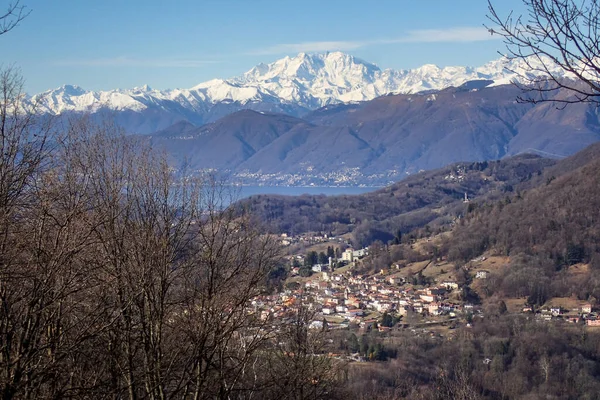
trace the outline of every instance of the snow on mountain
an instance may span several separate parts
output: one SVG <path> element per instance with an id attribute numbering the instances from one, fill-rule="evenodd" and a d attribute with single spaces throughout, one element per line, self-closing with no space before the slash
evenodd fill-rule
<path id="1" fill-rule="evenodd" d="M 136 88 L 126 91 L 116 90 L 100 92 L 87 91 L 77 86 L 65 85 L 59 88 L 41 93 L 32 97 L 31 101 L 36 105 L 38 110 L 43 113 L 60 114 L 66 111 L 71 111 L 94 112 L 104 107 L 119 111 L 126 110 L 140 111 L 146 108 L 145 104 L 141 99 L 148 96 L 149 90 Z"/>
<path id="2" fill-rule="evenodd" d="M 430 64 L 411 70 L 382 70 L 377 66 L 342 52 L 330 52 L 322 54 L 311 54 L 301 53 L 294 57 L 286 57 L 269 64 L 259 64 L 242 75 L 231 79 L 214 79 L 200 84 L 190 89 L 154 90 L 147 86 L 127 90 L 87 91 L 75 86 L 68 85 L 33 96 L 32 101 L 37 103 L 40 111 L 52 114 L 60 114 L 68 111 L 93 112 L 103 109 L 141 111 L 154 106 L 165 108 L 179 107 L 191 112 L 199 112 L 214 104 L 235 102 L 242 104 L 257 102 L 292 104 L 312 110 L 332 103 L 363 101 L 391 93 L 414 93 L 426 90 L 438 90 L 453 86 L 459 86 L 468 81 L 485 79 L 494 81 L 495 85 L 509 83 L 525 70 L 521 60 L 508 63 L 502 59 L 493 61 L 477 68 L 455 66 L 442 68 Z"/>

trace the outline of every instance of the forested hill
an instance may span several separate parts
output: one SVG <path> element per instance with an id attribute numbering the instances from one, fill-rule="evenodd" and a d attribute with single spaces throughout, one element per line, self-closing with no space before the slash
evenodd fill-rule
<path id="1" fill-rule="evenodd" d="M 568 176 L 584 166 L 593 170 L 595 160 L 600 159 L 600 144 L 594 144 L 574 155 L 559 161 L 551 160 L 532 155 L 521 155 L 497 161 L 488 162 L 458 163 L 436 170 L 416 174 L 385 188 L 369 193 L 358 195 L 324 196 L 305 195 L 301 196 L 257 195 L 242 201 L 273 232 L 283 232 L 294 234 L 311 231 L 330 232 L 337 235 L 352 231 L 357 245 L 366 245 L 375 240 L 386 242 L 393 239 L 399 231 L 404 233 L 427 225 L 434 230 L 448 225 L 466 213 L 467 209 L 486 203 L 520 197 L 522 193 L 540 186 L 544 197 L 552 198 L 552 188 L 569 178 L 560 178 Z M 464 203 L 465 192 L 468 196 L 470 206 Z M 589 185 L 594 184 L 590 176 Z"/>
<path id="2" fill-rule="evenodd" d="M 530 264 L 538 265 L 541 269 L 535 275 L 542 277 L 560 270 L 566 266 L 582 262 L 591 264 L 593 269 L 600 269 L 600 156 L 600 146 L 595 145 L 579 155 L 548 168 L 545 181 L 538 186 L 519 195 L 510 196 L 503 201 L 478 205 L 463 219 L 453 232 L 452 239 L 449 243 L 448 254 L 451 259 L 458 261 L 466 261 L 478 256 L 485 251 L 492 250 L 496 253 L 513 256 L 520 255 L 530 258 Z M 600 285 L 595 290 L 594 296 L 600 296 Z M 570 293 L 554 293 L 553 296 L 570 295 Z"/>
<path id="3" fill-rule="evenodd" d="M 257 195 L 243 201 L 248 208 L 274 232 L 283 232 L 294 234 L 310 231 L 332 232 L 337 235 L 353 231 L 356 245 L 365 245 L 374 240 L 387 241 L 394 238 L 398 231 L 406 232 L 428 224 L 433 228 L 450 223 L 465 212 L 464 196 L 466 192 L 469 199 L 497 199 L 502 198 L 519 189 L 521 185 L 542 174 L 544 169 L 554 165 L 555 161 L 532 155 L 521 155 L 503 160 L 488 162 L 458 163 L 436 170 L 416 174 L 388 187 L 369 193 L 359 195 L 323 196 L 304 195 L 295 197 L 276 195 Z"/>

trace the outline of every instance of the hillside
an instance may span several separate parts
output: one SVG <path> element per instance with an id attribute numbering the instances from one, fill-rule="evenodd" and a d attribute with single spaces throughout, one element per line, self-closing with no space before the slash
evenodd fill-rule
<path id="1" fill-rule="evenodd" d="M 554 260 L 557 266 L 575 261 L 590 261 L 600 249 L 597 244 L 600 237 L 598 221 L 600 217 L 600 159 L 591 156 L 600 152 L 600 145 L 595 145 L 546 169 L 544 173 L 545 179 L 529 190 L 506 198 L 502 201 L 481 203 L 461 223 L 454 232 L 456 243 L 452 246 L 453 258 L 466 260 L 480 255 L 467 243 L 467 238 L 476 238 L 480 245 L 475 246 L 483 250 L 490 248 L 507 255 L 522 253 L 533 255 L 543 254 L 548 258 Z M 581 251 L 577 260 L 573 260 L 574 254 L 567 254 L 576 248 Z"/>
<path id="2" fill-rule="evenodd" d="M 431 186 L 448 189 L 440 179 L 453 180 L 451 176 L 463 176 L 461 186 L 475 188 L 475 171 L 492 183 L 479 186 L 485 193 L 472 196 L 468 204 L 459 203 L 463 215 L 452 223 L 441 227 L 445 231 L 425 227 L 403 232 L 401 240 L 370 244 L 368 255 L 333 271 L 301 286 L 327 307 L 328 292 L 342 287 L 346 298 L 361 302 L 364 313 L 359 323 L 332 332 L 339 333 L 332 342 L 338 352 L 349 354 L 360 352 L 368 362 L 350 364 L 349 393 L 361 393 L 364 398 L 420 398 L 423 390 L 434 398 L 583 398 L 598 391 L 598 346 L 600 339 L 598 316 L 600 293 L 600 179 L 600 144 L 595 144 L 569 158 L 556 162 L 532 156 L 519 156 L 492 163 L 458 164 L 446 169 L 424 173 L 390 187 L 386 193 L 398 194 L 403 187 L 419 188 L 412 195 L 425 194 Z M 377 208 L 386 190 L 355 197 L 346 207 Z M 306 197 L 301 206 L 320 217 L 330 205 L 324 198 L 310 200 Z M 333 324 L 344 318 L 344 313 L 324 314 Z M 322 297 L 315 295 L 316 281 L 325 286 Z M 386 309 L 380 306 L 391 300 L 399 305 Z M 378 208 L 369 218 L 376 218 L 386 208 Z M 362 344 L 378 343 L 380 351 Z M 337 245 L 335 239 L 321 246 Z M 440 215 L 447 211 L 446 206 L 440 206 Z M 412 211 L 419 212 L 428 209 L 431 205 Z M 506 190 L 498 191 L 500 181 Z"/>
<path id="3" fill-rule="evenodd" d="M 257 195 L 242 201 L 274 232 L 283 232 L 294 234 L 311 231 L 322 231 L 340 234 L 352 232 L 357 245 L 366 245 L 375 238 L 386 242 L 393 239 L 400 231 L 404 233 L 428 225 L 430 230 L 447 229 L 460 217 L 465 215 L 469 209 L 481 211 L 483 204 L 498 204 L 500 208 L 506 203 L 529 198 L 530 194 L 542 191 L 538 196 L 545 201 L 555 198 L 551 191 L 557 188 L 557 193 L 570 193 L 568 189 L 555 186 L 562 182 L 579 182 L 573 174 L 585 166 L 590 174 L 589 189 L 581 182 L 580 200 L 584 203 L 597 183 L 592 178 L 596 160 L 600 159 L 600 144 L 595 144 L 570 157 L 557 161 L 532 155 L 521 155 L 497 161 L 453 164 L 444 168 L 412 175 L 401 181 L 374 192 L 358 195 L 330 196 L 314 196 L 306 195 L 294 197 L 271 195 Z M 524 210 L 525 215 L 516 217 L 520 221 L 533 221 L 541 215 L 535 210 Z M 582 204 L 570 202 L 573 206 L 585 209 Z M 464 203 L 465 192 L 469 199 L 469 204 Z M 556 200 L 558 204 L 567 203 L 567 200 Z M 501 221 L 496 214 L 493 221 Z M 578 189 L 574 188 L 571 192 L 576 194 Z"/>
<path id="4" fill-rule="evenodd" d="M 164 148 L 175 166 L 185 162 L 193 170 L 204 169 L 210 169 L 229 170 L 235 168 L 269 145 L 278 138 L 296 127 L 303 129 L 309 129 L 311 125 L 304 121 L 287 115 L 265 113 L 248 110 L 242 110 L 217 121 L 199 128 L 195 127 L 188 123 L 182 122 L 148 137 L 152 144 L 159 148 Z"/>
<path id="5" fill-rule="evenodd" d="M 258 195 L 243 201 L 251 210 L 275 232 L 285 232 L 293 234 L 309 231 L 330 231 L 336 234 L 352 232 L 357 245 L 366 245 L 377 239 L 386 242 L 394 238 L 399 231 L 405 233 L 428 224 L 432 227 L 448 226 L 458 217 L 465 213 L 467 206 L 464 202 L 465 192 L 471 201 L 481 199 L 500 199 L 514 191 L 523 183 L 542 173 L 544 169 L 554 164 L 554 161 L 531 155 L 522 155 L 499 161 L 454 164 L 438 170 L 416 174 L 388 187 L 371 193 L 349 196 L 303 196 L 295 197 Z"/>
<path id="6" fill-rule="evenodd" d="M 446 244 L 445 251 L 449 259 L 459 263 L 468 261 L 486 252 L 509 256 L 513 260 L 506 273 L 501 275 L 498 287 L 507 297 L 530 296 L 531 301 L 541 305 L 548 299 L 554 297 L 568 297 L 575 294 L 581 299 L 587 299 L 589 295 L 600 299 L 600 277 L 594 272 L 600 269 L 600 194 L 600 159 L 588 159 L 589 153 L 599 151 L 597 145 L 581 154 L 547 169 L 547 181 L 528 191 L 508 197 L 503 201 L 482 203 L 466 216 L 453 231 L 451 240 Z M 567 278 L 570 267 L 579 263 L 589 264 L 592 276 L 574 287 Z M 562 169 L 561 174 L 554 174 Z"/>
<path id="7" fill-rule="evenodd" d="M 572 105 L 567 113 L 548 104 L 519 104 L 514 100 L 520 92 L 516 87 L 505 85 L 477 90 L 468 86 L 429 94 L 384 96 L 365 103 L 325 107 L 300 118 L 282 114 L 244 110 L 229 115 L 213 123 L 196 128 L 184 121 L 150 136 L 150 140 L 165 149 L 175 164 L 186 162 L 193 170 L 215 169 L 228 174 L 236 181 L 249 184 L 317 185 L 386 185 L 422 170 L 430 170 L 461 161 L 487 161 L 523 153 L 535 153 L 556 158 L 571 154 L 599 140 L 600 133 L 598 116 L 590 105 Z"/>
<path id="8" fill-rule="evenodd" d="M 472 196 L 468 206 L 446 198 L 392 217 L 378 219 L 374 213 L 371 225 L 381 227 L 390 222 L 396 223 L 402 234 L 402 244 L 387 237 L 390 245 L 384 253 L 380 250 L 364 263 L 365 271 L 374 272 L 394 264 L 407 265 L 398 274 L 405 277 L 415 276 L 417 270 L 437 282 L 466 274 L 473 277 L 476 271 L 485 271 L 491 275 L 486 280 L 469 282 L 468 276 L 464 278 L 479 301 L 492 304 L 500 299 L 509 304 L 528 304 L 539 307 L 552 303 L 567 305 L 600 299 L 600 178 L 597 173 L 600 169 L 600 145 L 596 144 L 573 156 L 559 162 L 540 163 L 545 159 L 530 158 L 525 164 L 520 156 L 497 163 L 494 174 L 494 167 L 483 169 L 498 182 L 514 183 L 512 190 L 498 191 L 498 183 L 480 186 L 480 194 Z M 372 235 L 364 236 L 365 224 L 347 225 L 359 245 L 369 243 L 363 238 L 387 240 L 379 231 L 379 238 Z M 421 175 L 422 185 L 416 186 L 421 193 L 427 186 L 426 181 L 440 176 L 438 171 Z M 411 227 L 400 223 L 416 215 L 432 217 L 430 222 L 426 218 Z M 364 201 L 370 198 L 373 207 L 377 207 L 377 193 L 355 196 Z M 315 215 L 321 215 L 328 204 L 321 204 Z M 356 200 L 349 207 L 355 207 L 361 202 Z M 508 177 L 503 174 L 513 171 L 515 175 Z M 432 263 L 414 263 L 423 259 Z M 432 211 L 434 206 L 438 206 L 435 217 Z M 452 221 L 444 218 L 460 216 Z M 529 173 L 536 168 L 541 172 Z"/>

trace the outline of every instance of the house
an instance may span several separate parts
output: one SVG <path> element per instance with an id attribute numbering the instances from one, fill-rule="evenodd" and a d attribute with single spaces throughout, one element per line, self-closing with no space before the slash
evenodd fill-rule
<path id="1" fill-rule="evenodd" d="M 324 283 L 326 282 L 322 282 L 315 280 L 311 280 L 313 281 L 309 281 L 306 283 L 306 287 L 309 288 L 318 289 L 320 283 Z"/>
<path id="2" fill-rule="evenodd" d="M 435 301 L 436 300 L 436 296 L 427 294 L 422 294 L 419 296 L 422 301 L 430 303 Z"/>
<path id="3" fill-rule="evenodd" d="M 347 313 L 348 317 L 352 318 L 361 317 L 364 315 L 364 311 L 361 309 L 351 309 L 347 311 Z"/>
<path id="4" fill-rule="evenodd" d="M 353 262 L 354 260 L 354 251 L 351 249 L 346 249 L 342 254 L 342 260 L 344 261 Z"/>
<path id="5" fill-rule="evenodd" d="M 385 287 L 380 287 L 379 289 L 378 287 L 378 292 L 383 295 L 389 295 L 393 293 L 394 292 L 390 289 Z"/>
<path id="6" fill-rule="evenodd" d="M 341 313 L 346 313 L 348 312 L 348 308 L 345 306 L 341 305 L 337 305 L 335 308 L 336 312 Z"/>
<path id="7" fill-rule="evenodd" d="M 367 254 L 368 256 L 368 248 L 364 248 L 359 250 L 353 251 L 353 255 L 354 259 L 366 256 Z"/>
<path id="8" fill-rule="evenodd" d="M 581 307 L 581 313 L 586 314 L 588 314 L 592 312 L 592 305 L 589 303 L 585 304 Z"/>
<path id="9" fill-rule="evenodd" d="M 260 318 L 263 322 L 264 321 L 268 320 L 271 315 L 271 314 L 270 310 L 262 310 L 260 314 Z"/>
<path id="10" fill-rule="evenodd" d="M 428 305 L 428 312 L 431 316 L 432 315 L 436 316 L 440 314 L 440 307 L 438 303 L 432 303 Z"/>
<path id="11" fill-rule="evenodd" d="M 459 288 L 459 286 L 457 282 L 453 281 L 445 281 L 441 284 L 448 290 L 455 290 Z"/>
<path id="12" fill-rule="evenodd" d="M 589 326 L 600 326 L 600 320 L 598 319 L 587 319 L 586 321 L 586 325 Z"/>
<path id="13" fill-rule="evenodd" d="M 382 303 L 377 303 L 375 309 L 379 312 L 383 312 L 392 310 L 392 304 L 387 302 L 380 302 Z"/>
<path id="14" fill-rule="evenodd" d="M 360 324 L 360 328 L 367 329 L 367 330 L 372 328 L 373 326 L 377 321 L 374 319 L 369 319 L 371 320 L 366 320 L 361 322 Z"/>
<path id="15" fill-rule="evenodd" d="M 323 321 L 312 321 L 309 325 L 309 329 L 323 329 Z"/>
<path id="16" fill-rule="evenodd" d="M 355 298 L 349 298 L 351 299 L 346 299 L 344 302 L 345 305 L 356 309 L 357 308 L 359 308 L 361 304 L 360 300 L 359 300 Z"/>
<path id="17" fill-rule="evenodd" d="M 475 277 L 477 279 L 487 279 L 489 275 L 489 271 L 481 270 L 482 271 L 477 271 Z"/>
<path id="18" fill-rule="evenodd" d="M 403 283 L 404 281 L 405 280 L 401 277 L 395 276 L 397 277 L 389 277 L 389 279 L 388 280 L 391 285 L 399 285 Z"/>

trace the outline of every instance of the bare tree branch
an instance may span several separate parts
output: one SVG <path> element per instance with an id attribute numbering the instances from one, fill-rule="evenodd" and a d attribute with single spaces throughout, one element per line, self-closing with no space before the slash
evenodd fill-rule
<path id="1" fill-rule="evenodd" d="M 518 75 L 520 83 L 515 83 L 527 94 L 520 97 L 519 101 L 534 103 L 549 101 L 565 105 L 575 103 L 600 103 L 600 3 L 595 0 L 522 0 L 528 11 L 527 15 L 514 16 L 513 11 L 506 16 L 499 15 L 491 0 L 488 0 L 489 20 L 492 26 L 486 26 L 492 34 L 503 36 L 506 47 L 505 57 L 510 61 L 515 60 L 522 61 L 526 71 L 512 71 Z"/>
<path id="2" fill-rule="evenodd" d="M 20 0 L 18 0 L 13 3 L 9 3 L 9 4 L 4 14 L 0 16 L 0 35 L 7 33 L 13 29 L 30 14 L 32 10 L 25 6 L 20 4 Z"/>

